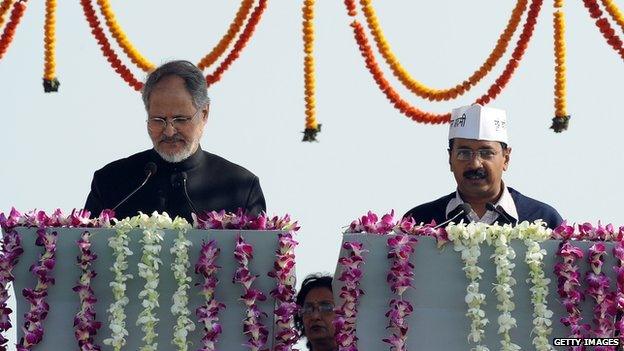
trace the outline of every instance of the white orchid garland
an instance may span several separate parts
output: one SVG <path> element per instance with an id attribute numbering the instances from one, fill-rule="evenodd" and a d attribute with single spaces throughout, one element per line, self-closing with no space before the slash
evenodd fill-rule
<path id="1" fill-rule="evenodd" d="M 137 223 L 139 228 L 143 229 L 143 235 L 139 242 L 143 244 L 143 247 L 141 260 L 138 264 L 138 275 L 145 279 L 144 289 L 139 292 L 138 296 L 142 301 L 143 310 L 139 314 L 136 325 L 141 327 L 144 334 L 143 340 L 145 344 L 138 350 L 143 351 L 157 351 L 158 347 L 156 340 L 158 335 L 154 329 L 159 320 L 155 313 L 155 309 L 159 307 L 158 301 L 160 293 L 158 292 L 159 278 L 159 266 L 163 264 L 160 258 L 161 244 L 163 237 L 163 229 L 170 229 L 172 226 L 172 220 L 165 212 L 161 215 L 155 212 L 151 216 L 141 213 L 137 218 Z"/>
<path id="2" fill-rule="evenodd" d="M 549 293 L 548 285 L 552 281 L 546 277 L 543 267 L 544 265 L 543 260 L 547 253 L 545 249 L 541 248 L 540 243 L 551 237 L 551 230 L 545 228 L 543 222 L 537 222 L 531 225 L 527 222 L 523 222 L 514 228 L 519 239 L 523 239 L 527 248 L 525 256 L 525 261 L 529 269 L 529 277 L 526 282 L 532 284 L 530 289 L 531 295 L 531 302 L 533 306 L 533 324 L 532 335 L 535 335 L 532 342 L 537 351 L 550 351 L 554 349 L 550 342 L 550 336 L 552 332 L 552 322 L 553 312 L 547 308 L 547 297 Z"/>
<path id="3" fill-rule="evenodd" d="M 188 347 L 187 337 L 190 331 L 195 330 L 195 325 L 189 317 L 191 313 L 188 307 L 189 298 L 188 293 L 192 279 L 187 273 L 190 266 L 189 253 L 189 247 L 193 245 L 186 235 L 191 226 L 184 218 L 176 217 L 172 224 L 172 229 L 177 230 L 178 234 L 170 250 L 175 256 L 174 260 L 171 265 L 174 276 L 178 284 L 178 287 L 172 298 L 173 302 L 171 309 L 172 314 L 177 317 L 174 329 L 172 344 L 176 345 L 177 349 L 181 351 L 186 351 Z"/>
<path id="4" fill-rule="evenodd" d="M 109 316 L 109 327 L 111 330 L 111 337 L 104 340 L 104 344 L 113 346 L 114 351 L 120 351 L 125 344 L 128 333 L 125 322 L 126 318 L 125 307 L 129 302 L 129 300 L 125 293 L 126 291 L 126 281 L 133 278 L 132 274 L 127 274 L 128 264 L 127 257 L 134 253 L 128 248 L 129 242 L 128 232 L 132 230 L 135 226 L 135 221 L 131 218 L 127 218 L 115 223 L 116 235 L 109 238 L 109 247 L 113 248 L 114 263 L 110 269 L 114 274 L 114 280 L 108 284 L 112 288 L 113 300 L 108 310 Z"/>
<path id="5" fill-rule="evenodd" d="M 492 257 L 496 266 L 496 278 L 497 282 L 494 288 L 498 302 L 497 309 L 501 313 L 498 317 L 498 322 L 499 328 L 498 333 L 502 335 L 501 346 L 501 350 L 506 351 L 515 351 L 520 350 L 519 346 L 511 342 L 511 337 L 509 332 L 512 328 L 517 327 L 516 320 L 510 313 L 515 309 L 515 304 L 512 300 L 514 295 L 513 288 L 516 282 L 512 275 L 515 264 L 511 262 L 516 256 L 514 249 L 509 245 L 509 241 L 516 238 L 517 231 L 512 231 L 511 225 L 500 226 L 496 224 L 487 228 L 487 234 L 486 239 L 489 244 L 495 246 L 495 251 Z"/>
<path id="6" fill-rule="evenodd" d="M 489 351 L 489 349 L 481 344 L 484 338 L 484 328 L 489 321 L 485 316 L 485 312 L 481 307 L 485 302 L 485 295 L 479 291 L 479 282 L 482 277 L 483 269 L 478 266 L 478 260 L 481 253 L 480 244 L 485 241 L 486 235 L 486 225 L 481 223 L 471 223 L 467 225 L 462 224 L 447 226 L 448 239 L 453 242 L 455 251 L 461 252 L 461 257 L 465 265 L 463 269 L 469 281 L 465 301 L 468 306 L 468 310 L 466 315 L 471 321 L 470 332 L 468 336 L 468 340 L 476 344 L 475 351 Z"/>

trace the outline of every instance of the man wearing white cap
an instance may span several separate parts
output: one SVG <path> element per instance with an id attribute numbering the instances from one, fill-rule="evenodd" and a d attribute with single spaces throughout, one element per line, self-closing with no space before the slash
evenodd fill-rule
<path id="1" fill-rule="evenodd" d="M 431 202 L 415 207 L 404 215 L 414 217 L 417 223 L 429 223 L 433 220 L 438 224 L 450 221 L 458 222 L 462 219 L 467 222 L 504 223 L 516 224 L 525 220 L 532 222 L 541 218 L 549 228 L 556 228 L 563 220 L 556 210 L 548 205 L 528 197 L 505 185 L 502 179 L 502 173 L 507 170 L 510 159 L 511 149 L 508 145 L 507 127 L 505 111 L 475 104 L 458 108 L 452 111 L 449 133 L 449 163 L 457 184 L 457 190 L 453 193 Z"/>

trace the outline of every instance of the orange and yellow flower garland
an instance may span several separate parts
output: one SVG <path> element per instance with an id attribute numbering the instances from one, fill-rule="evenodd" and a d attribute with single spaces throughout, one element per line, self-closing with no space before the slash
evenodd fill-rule
<path id="1" fill-rule="evenodd" d="M 97 41 L 103 54 L 116 72 L 136 91 L 140 91 L 143 85 L 143 83 L 137 80 L 129 69 L 124 65 L 116 54 L 112 49 L 106 37 L 94 10 L 91 4 L 91 0 L 80 0 L 86 18 L 92 30 L 92 33 Z"/>
<path id="2" fill-rule="evenodd" d="M 624 16 L 620 10 L 615 3 L 611 0 L 601 0 L 601 2 L 613 20 L 617 22 L 620 27 L 624 30 Z"/>
<path id="3" fill-rule="evenodd" d="M 397 109 L 410 118 L 415 121 L 425 123 L 447 123 L 450 119 L 450 114 L 435 114 L 422 111 L 403 100 L 385 78 L 375 59 L 364 30 L 359 21 L 354 20 L 351 25 L 354 31 L 354 35 L 359 48 L 362 55 L 365 59 L 367 67 L 381 90 Z M 484 94 L 474 102 L 484 105 L 497 97 L 509 81 L 518 66 L 525 52 L 533 33 L 542 4 L 544 0 L 532 0 L 523 30 L 518 40 L 511 56 L 502 73 Z M 351 9 L 354 5 L 352 0 L 345 0 L 348 9 Z"/>
<path id="4" fill-rule="evenodd" d="M 13 39 L 15 34 L 16 29 L 19 24 L 22 17 L 26 9 L 26 0 L 19 0 L 13 4 L 13 8 L 10 15 L 9 20 L 2 33 L 0 37 L 0 59 L 2 59 Z"/>
<path id="5" fill-rule="evenodd" d="M 120 25 L 117 22 L 108 0 L 97 0 L 97 3 L 105 20 L 108 30 L 127 56 L 134 64 L 145 72 L 149 72 L 154 68 L 154 64 L 144 57 L 134 46 L 127 37 Z"/>
<path id="6" fill-rule="evenodd" d="M 555 69 L 554 101 L 555 107 L 555 116 L 552 121 L 551 129 L 558 133 L 567 129 L 570 117 L 567 112 L 566 103 L 566 68 L 565 64 L 566 60 L 565 36 L 565 18 L 562 10 L 563 4 L 563 0 L 555 0 L 554 6 L 555 10 L 553 13 L 554 39 Z"/>
<path id="7" fill-rule="evenodd" d="M 624 47 L 621 38 L 617 35 L 607 19 L 603 17 L 603 14 L 596 0 L 583 0 L 585 6 L 588 10 L 590 14 L 591 18 L 596 19 L 595 23 L 596 25 L 607 42 L 620 56 L 624 60 Z"/>
<path id="8" fill-rule="evenodd" d="M 233 40 L 240 31 L 253 6 L 254 0 L 243 0 L 235 16 L 226 33 L 209 53 L 198 62 L 198 67 L 202 70 L 210 66 L 219 59 L 230 45 Z"/>
<path id="9" fill-rule="evenodd" d="M 1 29 L 5 21 L 6 17 L 6 15 L 13 4 L 13 0 L 3 0 L 0 4 L 0 29 Z"/>
<path id="10" fill-rule="evenodd" d="M 313 53 L 314 49 L 314 0 L 305 0 L 302 9 L 303 20 L 302 25 L 304 48 L 304 84 L 305 106 L 305 113 L 306 117 L 304 135 L 302 141 L 316 141 L 316 134 L 320 132 L 321 126 L 316 119 L 315 96 L 315 66 Z"/>
<path id="11" fill-rule="evenodd" d="M 55 30 L 56 26 L 56 14 L 57 0 L 46 0 L 46 9 L 44 31 L 44 71 L 43 82 L 44 92 L 57 92 L 60 84 L 56 77 L 55 68 L 56 68 L 55 55 L 55 48 L 56 40 L 55 36 L 56 32 Z"/>
<path id="12" fill-rule="evenodd" d="M 454 99 L 468 91 L 485 77 L 494 67 L 506 51 L 509 43 L 521 20 L 522 15 L 526 11 L 528 0 L 518 0 L 505 29 L 499 38 L 495 47 L 486 60 L 468 79 L 448 89 L 438 89 L 429 87 L 412 77 L 405 69 L 394 54 L 380 27 L 378 19 L 370 0 L 360 0 L 361 9 L 365 16 L 368 25 L 378 50 L 385 60 L 395 77 L 402 82 L 404 86 L 418 96 L 433 101 L 437 101 Z M 349 13 L 352 17 L 356 15 L 355 10 L 349 10 Z"/>
<path id="13" fill-rule="evenodd" d="M 245 27 L 234 45 L 233 49 L 215 70 L 213 73 L 206 76 L 206 80 L 209 86 L 220 80 L 223 74 L 240 55 L 240 54 L 250 39 L 254 32 L 256 27 L 259 22 L 264 11 L 266 9 L 268 0 L 260 0 L 250 17 Z"/>

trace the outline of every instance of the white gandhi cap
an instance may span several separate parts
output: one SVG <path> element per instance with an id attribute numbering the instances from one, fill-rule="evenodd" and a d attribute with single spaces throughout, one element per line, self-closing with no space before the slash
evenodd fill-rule
<path id="1" fill-rule="evenodd" d="M 476 104 L 457 108 L 452 110 L 448 139 L 460 138 L 493 141 L 508 143 L 506 113 L 504 110 L 486 107 Z"/>

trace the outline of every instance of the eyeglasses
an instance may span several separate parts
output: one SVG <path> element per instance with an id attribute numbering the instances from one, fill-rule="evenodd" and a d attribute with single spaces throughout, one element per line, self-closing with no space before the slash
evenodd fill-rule
<path id="1" fill-rule="evenodd" d="M 321 302 L 317 304 L 307 303 L 297 311 L 300 317 L 312 315 L 316 311 L 323 315 L 326 315 L 334 312 L 334 304 L 329 302 Z"/>
<path id="2" fill-rule="evenodd" d="M 455 158 L 460 161 L 467 161 L 471 160 L 476 156 L 482 160 L 490 160 L 494 158 L 498 153 L 498 152 L 492 149 L 480 149 L 476 150 L 466 149 L 458 149 L 455 154 Z"/>
<path id="3" fill-rule="evenodd" d="M 149 117 L 147 120 L 147 124 L 149 129 L 154 132 L 159 132 L 165 130 L 170 123 L 175 130 L 181 130 L 186 128 L 192 124 L 192 120 L 197 116 L 201 109 L 199 109 L 191 116 L 178 116 L 168 119 L 161 117 Z"/>

